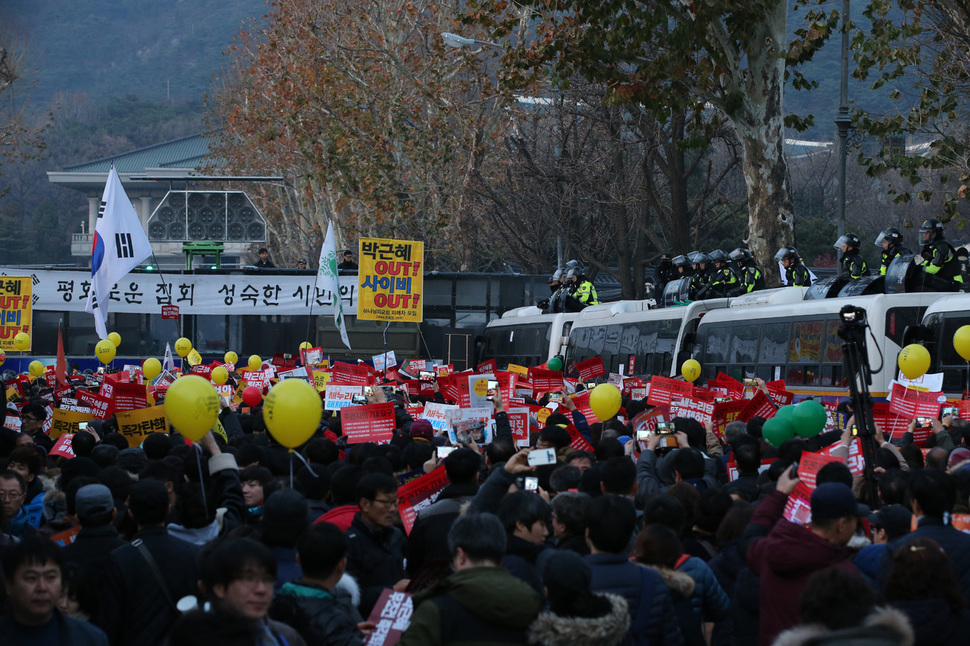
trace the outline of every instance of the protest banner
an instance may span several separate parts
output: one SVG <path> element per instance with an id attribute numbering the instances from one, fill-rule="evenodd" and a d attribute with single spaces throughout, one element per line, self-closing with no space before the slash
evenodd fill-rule
<path id="1" fill-rule="evenodd" d="M 395 366 L 397 362 L 394 350 L 387 351 L 389 352 L 371 356 L 375 371 L 383 373 L 390 367 Z"/>
<path id="2" fill-rule="evenodd" d="M 290 379 L 294 378 L 308 381 L 308 377 L 307 370 L 303 367 L 280 371 L 277 376 L 281 380 Z"/>
<path id="3" fill-rule="evenodd" d="M 467 377 L 468 391 L 468 406 L 472 408 L 478 408 L 492 406 L 489 397 L 488 381 L 497 381 L 493 374 L 475 374 Z"/>
<path id="4" fill-rule="evenodd" d="M 313 379 L 313 383 L 318 392 L 324 392 L 332 376 L 332 372 L 328 369 L 312 368 Z"/>
<path id="5" fill-rule="evenodd" d="M 476 372 L 484 374 L 489 373 L 495 373 L 498 369 L 497 363 L 496 359 L 492 358 L 480 363 L 476 367 Z"/>
<path id="6" fill-rule="evenodd" d="M 744 397 L 744 384 L 737 380 L 722 372 L 719 372 L 715 379 L 710 382 L 711 388 L 724 388 L 732 398 L 741 399 Z"/>
<path id="7" fill-rule="evenodd" d="M 736 463 L 732 457 L 727 464 L 727 471 L 728 479 L 731 483 L 739 478 L 739 472 Z M 758 472 L 760 474 L 767 470 L 775 460 L 775 458 L 769 459 L 762 459 Z"/>
<path id="8" fill-rule="evenodd" d="M 213 368 L 211 365 L 201 364 L 192 366 L 189 373 L 201 376 L 208 380 L 210 379 Z"/>
<path id="9" fill-rule="evenodd" d="M 323 348 L 318 346 L 299 350 L 301 360 L 304 366 L 325 367 L 321 366 L 327 361 L 323 357 Z M 329 367 L 329 361 L 327 363 L 326 367 Z"/>
<path id="10" fill-rule="evenodd" d="M 747 400 L 747 404 L 744 409 L 740 412 L 737 418 L 740 421 L 747 422 L 753 417 L 758 416 L 767 419 L 774 417 L 777 411 L 768 396 L 763 391 L 758 390 L 750 400 Z"/>
<path id="11" fill-rule="evenodd" d="M 723 442 L 725 429 L 728 423 L 738 420 L 741 413 L 748 404 L 748 400 L 738 399 L 725 402 L 715 403 L 712 415 L 712 430 Z"/>
<path id="12" fill-rule="evenodd" d="M 507 371 L 516 373 L 524 376 L 528 376 L 529 372 L 529 368 L 519 365 L 511 363 L 507 365 Z"/>
<path id="13" fill-rule="evenodd" d="M 346 407 L 354 405 L 353 396 L 363 396 L 363 386 L 346 386 L 333 384 L 329 384 L 326 389 L 324 409 L 334 411 L 342 409 Z"/>
<path id="14" fill-rule="evenodd" d="M 248 386 L 251 386 L 263 390 L 269 386 L 269 380 L 264 370 L 244 370 L 241 374 L 242 378 Z"/>
<path id="15" fill-rule="evenodd" d="M 89 421 L 93 419 L 93 414 L 66 410 L 59 408 L 54 408 L 52 416 L 52 422 L 49 435 L 52 439 L 59 439 L 62 435 L 75 433 L 80 431 L 79 423 Z"/>
<path id="16" fill-rule="evenodd" d="M 655 375 L 651 379 L 647 403 L 654 406 L 661 405 L 668 405 L 675 399 L 681 399 L 691 396 L 693 389 L 693 384 L 675 379 Z"/>
<path id="17" fill-rule="evenodd" d="M 849 446 L 849 453 L 845 463 L 849 469 L 853 476 L 862 476 L 864 472 L 864 465 L 865 463 L 859 438 L 855 438 Z M 830 456 L 833 449 L 840 445 L 837 443 L 825 448 L 818 452 L 819 455 Z"/>
<path id="18" fill-rule="evenodd" d="M 528 374 L 532 381 L 532 388 L 534 393 L 551 392 L 561 392 L 563 388 L 563 376 L 561 371 L 556 371 L 535 367 L 529 369 Z"/>
<path id="19" fill-rule="evenodd" d="M 597 377 L 606 376 L 604 364 L 601 356 L 596 356 L 576 364 L 576 369 L 580 379 L 586 382 L 591 381 Z"/>
<path id="20" fill-rule="evenodd" d="M 570 436 L 570 442 L 569 446 L 574 450 L 578 450 L 594 452 L 594 448 L 578 430 L 572 423 L 566 427 L 566 429 Z"/>
<path id="21" fill-rule="evenodd" d="M 512 435 L 516 446 L 521 448 L 528 447 L 530 443 L 529 424 L 529 409 L 522 407 L 514 407 L 508 409 L 507 414 L 508 420 L 512 430 Z"/>
<path id="22" fill-rule="evenodd" d="M 153 433 L 169 431 L 165 411 L 165 405 L 148 408 L 118 412 L 116 416 L 119 431 L 128 441 L 130 447 L 139 447 L 146 438 Z"/>
<path id="23" fill-rule="evenodd" d="M 370 367 L 363 364 L 350 364 L 338 361 L 333 366 L 331 370 L 332 375 L 329 382 L 338 385 L 356 385 L 360 386 L 373 385 L 376 381 Z"/>
<path id="24" fill-rule="evenodd" d="M 939 417 L 941 402 L 945 401 L 945 396 L 940 392 L 925 392 L 908 389 L 901 384 L 897 383 L 892 386 L 890 410 L 894 413 L 908 419 L 916 417 Z"/>
<path id="25" fill-rule="evenodd" d="M 432 504 L 441 492 L 449 483 L 445 468 L 443 463 L 427 474 L 409 482 L 397 490 L 399 515 L 406 532 L 409 536 L 417 515 L 420 510 Z"/>
<path id="26" fill-rule="evenodd" d="M 358 297 L 357 320 L 416 322 L 423 322 L 423 242 L 417 241 L 371 238 L 361 238 L 359 242 Z"/>
<path id="27" fill-rule="evenodd" d="M 31 277 L 0 276 L 0 350 L 8 352 L 24 350 L 28 351 L 32 349 L 32 295 L 33 283 Z M 19 348 L 14 345 L 14 338 L 21 332 L 27 333 L 29 338 L 27 347 Z"/>
<path id="28" fill-rule="evenodd" d="M 389 442 L 393 436 L 396 426 L 394 404 L 389 402 L 346 407 L 340 410 L 341 431 L 347 439 L 347 444 L 352 444 L 368 442 L 383 443 Z"/>
<path id="29" fill-rule="evenodd" d="M 492 418 L 493 412 L 492 407 L 478 407 L 474 408 L 461 408 L 453 415 L 449 432 L 449 438 L 452 444 L 459 445 L 472 441 L 479 445 L 483 445 L 491 443 L 494 437 L 495 422 Z"/>
<path id="30" fill-rule="evenodd" d="M 400 641 L 401 637 L 410 625 L 413 609 L 412 595 L 406 592 L 397 592 L 392 589 L 384 589 L 368 619 L 375 627 L 366 640 L 365 646 L 392 646 Z"/>
<path id="31" fill-rule="evenodd" d="M 434 402 L 428 402 L 425 406 L 424 412 L 422 418 L 430 422 L 436 434 L 445 431 L 451 431 L 451 421 L 459 409 L 457 405 L 442 404 Z"/>
<path id="32" fill-rule="evenodd" d="M 64 434 L 57 440 L 47 455 L 71 459 L 75 457 L 72 445 L 74 434 Z"/>
<path id="33" fill-rule="evenodd" d="M 765 383 L 770 398 L 776 409 L 793 403 L 794 398 L 794 394 L 788 391 L 783 379 Z"/>
<path id="34" fill-rule="evenodd" d="M 819 470 L 827 464 L 831 462 L 842 462 L 842 460 L 829 454 L 802 452 L 799 461 L 797 472 L 800 481 L 804 483 L 813 490 L 816 486 L 816 477 Z"/>
<path id="35" fill-rule="evenodd" d="M 147 398 L 146 387 L 144 384 L 130 383 L 122 383 L 120 384 L 115 384 L 114 389 L 113 403 L 115 411 L 135 410 L 147 407 Z"/>
<path id="36" fill-rule="evenodd" d="M 77 392 L 78 400 L 89 407 L 95 419 L 104 420 L 109 418 L 112 413 L 111 400 L 102 396 L 80 388 Z"/>
<path id="37" fill-rule="evenodd" d="M 788 497 L 783 513 L 784 518 L 794 523 L 805 526 L 811 523 L 811 496 L 813 489 L 809 487 L 803 482 L 798 482 L 792 492 Z"/>
<path id="38" fill-rule="evenodd" d="M 695 419 L 703 425 L 711 421 L 714 410 L 714 402 L 699 401 L 692 398 L 686 398 L 670 402 L 670 413 L 672 417 L 681 417 Z"/>

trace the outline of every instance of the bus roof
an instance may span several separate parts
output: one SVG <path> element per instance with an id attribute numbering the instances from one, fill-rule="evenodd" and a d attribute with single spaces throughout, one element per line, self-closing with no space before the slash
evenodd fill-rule
<path id="1" fill-rule="evenodd" d="M 928 307 L 924 315 L 924 317 L 934 313 L 947 312 L 970 312 L 970 294 L 948 294 L 940 298 Z"/>
<path id="2" fill-rule="evenodd" d="M 810 314 L 837 313 L 844 305 L 853 305 L 867 309 L 876 305 L 886 309 L 895 306 L 912 306 L 925 307 L 939 300 L 942 293 L 928 292 L 919 293 L 881 294 L 801 301 L 785 303 L 771 303 L 760 306 L 756 312 L 742 314 L 743 316 L 754 319 L 773 318 Z M 704 318 L 701 324 L 719 321 L 737 319 L 740 315 L 731 308 L 725 311 L 713 312 Z"/>

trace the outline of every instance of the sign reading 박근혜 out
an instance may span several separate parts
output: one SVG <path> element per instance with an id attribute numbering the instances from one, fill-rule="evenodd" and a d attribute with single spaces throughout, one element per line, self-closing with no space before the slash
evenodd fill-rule
<path id="1" fill-rule="evenodd" d="M 423 322 L 423 242 L 369 238 L 362 238 L 359 243 L 358 304 L 357 319 L 362 320 Z"/>

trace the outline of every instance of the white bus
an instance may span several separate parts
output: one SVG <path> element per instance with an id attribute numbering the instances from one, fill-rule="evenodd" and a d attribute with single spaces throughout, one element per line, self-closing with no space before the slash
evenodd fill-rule
<path id="1" fill-rule="evenodd" d="M 911 331 L 906 340 L 908 342 L 921 342 L 930 351 L 931 361 L 929 373 L 943 373 L 943 390 L 950 398 L 961 398 L 964 390 L 968 388 L 968 363 L 954 350 L 953 337 L 956 330 L 965 325 L 970 325 L 970 294 L 950 294 L 942 297 L 928 307 L 923 317 L 921 326 Z"/>
<path id="2" fill-rule="evenodd" d="M 889 384 L 896 374 L 896 362 L 907 328 L 918 325 L 930 305 L 947 295 L 940 293 L 901 293 L 820 299 L 784 304 L 767 304 L 750 308 L 733 307 L 711 312 L 700 321 L 693 357 L 700 362 L 704 379 L 710 379 L 723 372 L 735 378 L 758 377 L 767 381 L 784 379 L 790 392 L 805 395 L 844 397 L 849 386 L 843 363 L 842 340 L 837 334 L 840 322 L 839 311 L 848 304 L 866 310 L 871 336 L 867 333 L 868 360 L 874 377 L 870 389 L 873 397 L 886 397 Z"/>
<path id="3" fill-rule="evenodd" d="M 499 318 L 488 323 L 484 332 L 477 340 L 478 345 L 476 354 L 478 362 L 495 359 L 499 368 L 503 368 L 510 363 L 530 367 L 540 365 L 563 352 L 563 346 L 570 332 L 570 327 L 580 313 L 544 313 L 534 305 L 512 309 L 506 312 Z"/>

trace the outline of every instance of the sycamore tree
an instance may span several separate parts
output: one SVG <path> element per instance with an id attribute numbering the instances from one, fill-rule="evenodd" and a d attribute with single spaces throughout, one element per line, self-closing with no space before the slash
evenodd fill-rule
<path id="1" fill-rule="evenodd" d="M 456 56 L 443 43 L 440 33 L 455 30 L 461 3 L 414 0 L 291 0 L 273 3 L 264 26 L 252 25 L 238 37 L 229 54 L 230 66 L 208 99 L 207 128 L 215 143 L 215 156 L 226 170 L 283 175 L 284 185 L 259 188 L 261 204 L 270 217 L 270 234 L 279 254 L 288 259 L 316 250 L 328 223 L 334 223 L 338 246 L 351 245 L 361 236 L 419 239 L 425 241 L 427 261 L 435 268 L 478 270 L 489 247 L 488 232 L 474 217 L 473 176 L 491 163 L 495 140 L 511 126 L 504 102 L 497 97 L 497 81 L 487 71 L 495 54 L 485 51 L 476 56 Z"/>
<path id="2" fill-rule="evenodd" d="M 793 240 L 793 204 L 788 168 L 783 150 L 786 121 L 783 105 L 785 81 L 791 77 L 796 88 L 811 88 L 795 67 L 811 58 L 833 32 L 840 18 L 837 11 L 812 8 L 805 12 L 806 23 L 790 44 L 787 40 L 788 3 L 777 0 L 659 0 L 645 3 L 622 0 L 562 0 L 552 3 L 529 0 L 515 4 L 502 0 L 477 0 L 469 11 L 468 22 L 490 29 L 496 38 L 514 37 L 512 30 L 527 12 L 533 27 L 529 40 L 507 50 L 506 63 L 514 71 L 508 81 L 528 83 L 549 73 L 554 83 L 564 83 L 575 74 L 611 86 L 612 100 L 646 107 L 662 122 L 678 114 L 714 110 L 732 125 L 741 144 L 743 173 L 747 189 L 748 223 L 745 240 L 763 267 L 779 247 Z M 696 120 L 680 146 L 703 146 L 709 139 L 712 119 Z M 789 115 L 787 125 L 800 125 Z"/>

